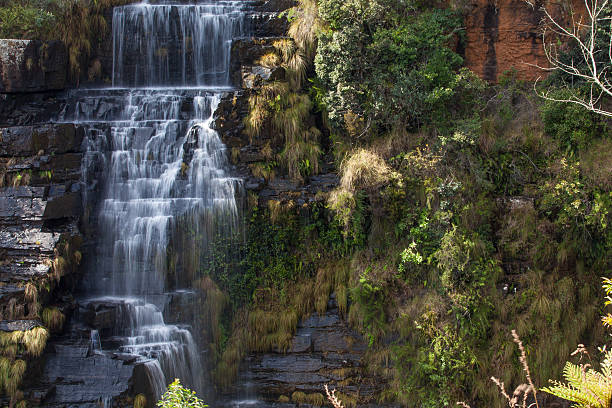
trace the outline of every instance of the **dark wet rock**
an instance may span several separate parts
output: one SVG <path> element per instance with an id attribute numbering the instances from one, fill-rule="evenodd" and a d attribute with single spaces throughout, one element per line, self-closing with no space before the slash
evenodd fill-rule
<path id="1" fill-rule="evenodd" d="M 32 316 L 32 306 L 25 296 L 25 287 L 31 283 L 38 288 L 38 302 L 43 309 L 49 303 L 68 311 L 70 302 L 63 302 L 63 295 L 74 288 L 75 279 L 71 276 L 81 255 L 76 256 L 82 241 L 77 225 L 82 212 L 81 188 L 73 186 L 79 184 L 82 155 L 81 150 L 83 131 L 79 127 L 68 124 L 43 124 L 0 128 L 0 170 L 4 183 L 0 190 L 0 314 L 6 319 L 26 319 Z M 25 122 L 33 121 L 33 118 L 46 116 L 48 112 L 36 113 L 37 104 L 56 100 L 48 94 L 7 95 L 0 95 L 0 120 L 6 117 L 2 101 L 10 100 L 9 108 L 18 108 L 15 114 L 24 113 L 20 109 L 26 106 L 30 116 Z M 59 273 L 54 269 L 53 262 L 59 257 L 63 257 Z"/>
<path id="2" fill-rule="evenodd" d="M 260 5 L 255 7 L 255 10 L 262 12 L 274 12 L 276 13 L 281 12 L 297 5 L 296 0 L 267 0 Z"/>
<path id="3" fill-rule="evenodd" d="M 58 124 L 56 125 L 28 126 L 12 127 L 0 129 L 0 155 L 13 157 L 18 156 L 36 156 L 41 151 L 46 154 L 60 154 L 72 152 L 80 152 L 84 134 L 83 128 L 70 124 Z"/>
<path id="4" fill-rule="evenodd" d="M 251 30 L 251 36 L 258 37 L 283 36 L 287 32 L 288 26 L 288 21 L 285 15 L 281 16 L 279 12 L 275 11 L 270 11 L 260 10 L 248 16 Z"/>
<path id="5" fill-rule="evenodd" d="M 1 39 L 0 44 L 0 93 L 12 93 L 43 92 L 53 90 L 61 90 L 66 86 L 68 59 L 65 46 L 59 40 L 46 43 L 30 40 L 11 40 Z"/>
<path id="6" fill-rule="evenodd" d="M 0 93 L 0 127 L 17 126 L 23 126 L 35 124 L 47 123 L 58 114 L 61 107 L 61 100 L 58 96 L 58 92 L 43 92 L 45 93 L 22 94 L 4 94 Z"/>
<path id="7" fill-rule="evenodd" d="M 134 366 L 122 359 L 113 358 L 113 356 L 100 353 L 91 353 L 90 347 L 81 345 L 64 345 L 56 344 L 53 351 L 47 355 L 47 359 L 41 381 L 50 385 L 50 391 L 42 397 L 44 406 L 94 406 L 104 402 L 100 400 L 100 390 L 104 390 L 105 397 L 117 397 L 128 391 L 130 386 L 130 381 L 133 376 Z"/>
<path id="8" fill-rule="evenodd" d="M 47 220 L 52 219 L 72 218 L 79 217 L 82 213 L 82 198 L 80 193 L 66 193 L 49 199 L 42 217 Z"/>
<path id="9" fill-rule="evenodd" d="M 334 299 L 332 297 L 329 310 L 323 315 L 313 314 L 299 323 L 296 335 L 289 350 L 285 352 L 278 350 L 272 353 L 254 354 L 248 356 L 241 368 L 237 390 L 248 388 L 259 394 L 256 398 L 261 407 L 274 406 L 280 395 L 290 396 L 296 391 L 307 393 L 322 393 L 323 384 L 338 385 L 339 391 L 352 394 L 359 397 L 359 401 L 366 405 L 381 390 L 382 384 L 363 382 L 362 375 L 363 365 L 362 361 L 367 345 L 362 337 L 351 329 L 341 316 Z M 232 406 L 229 402 L 219 406 Z M 286 406 L 295 407 L 294 403 Z"/>
<path id="10" fill-rule="evenodd" d="M 43 326 L 42 322 L 38 320 L 18 320 L 14 321 L 0 321 L 0 331 L 8 332 L 19 331 L 26 331 L 34 329 L 34 328 Z"/>

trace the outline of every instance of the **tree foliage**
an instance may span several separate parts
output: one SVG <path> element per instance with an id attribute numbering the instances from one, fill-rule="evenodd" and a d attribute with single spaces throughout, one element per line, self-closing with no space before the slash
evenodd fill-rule
<path id="1" fill-rule="evenodd" d="M 376 129 L 384 130 L 399 127 L 413 127 L 422 125 L 431 118 L 446 116 L 453 111 L 452 102 L 460 86 L 459 82 L 468 77 L 458 72 L 463 60 L 452 48 L 460 37 L 461 17 L 450 9 L 422 7 L 411 1 L 393 0 L 363 1 L 320 0 L 319 5 L 320 16 L 326 23 L 326 28 L 319 36 L 318 52 L 315 61 L 317 74 L 327 91 L 324 97 L 331 121 L 337 125 L 357 123 L 357 138 Z"/>

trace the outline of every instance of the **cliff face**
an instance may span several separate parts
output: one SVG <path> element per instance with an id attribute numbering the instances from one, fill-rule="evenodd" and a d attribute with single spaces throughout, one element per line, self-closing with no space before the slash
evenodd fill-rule
<path id="1" fill-rule="evenodd" d="M 4 339 L 11 338 L 14 344 L 3 345 L 0 356 L 4 363 L 18 368 L 20 364 L 27 367 L 21 389 L 29 389 L 27 384 L 41 370 L 41 354 L 50 333 L 58 333 L 73 307 L 73 295 L 78 278 L 82 239 L 78 225 L 83 210 L 81 194 L 81 172 L 83 129 L 73 124 L 49 124 L 49 119 L 56 110 L 58 93 L 65 85 L 67 58 L 64 47 L 59 43 L 44 44 L 39 42 L 8 40 L 0 40 L 0 237 L 0 334 Z M 22 378 L 11 378 L 15 386 L 9 396 L 0 395 L 0 404 L 14 403 L 22 398 L 18 388 Z M 35 350 L 29 350 L 27 338 L 39 334 L 43 340 Z M 9 380 L 0 381 L 5 387 Z M 29 395 L 34 401 L 38 397 Z"/>
<path id="2" fill-rule="evenodd" d="M 544 2 L 540 0 L 535 2 L 533 8 L 523 0 L 473 0 L 466 17 L 465 65 L 482 78 L 491 82 L 496 82 L 505 71 L 515 70 L 519 79 L 534 80 L 547 74 L 540 67 L 548 67 L 548 62 L 544 53 L 542 39 L 544 13 L 539 9 Z M 574 0 L 564 6 L 554 5 L 547 5 L 555 17 L 563 20 L 571 9 L 579 12 L 583 10 L 584 4 L 579 1 Z"/>
<path id="3" fill-rule="evenodd" d="M 21 40 L 1 40 L 0 45 L 0 93 L 31 92 L 40 92 L 63 89 L 66 83 L 67 71 L 67 54 L 64 45 L 58 41 L 43 43 L 39 41 Z"/>

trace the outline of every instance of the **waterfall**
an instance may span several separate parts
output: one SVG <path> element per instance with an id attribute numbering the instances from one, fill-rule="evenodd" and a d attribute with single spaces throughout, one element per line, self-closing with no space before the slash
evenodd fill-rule
<path id="1" fill-rule="evenodd" d="M 84 278 L 85 304 L 114 305 L 115 323 L 109 344 L 113 352 L 135 356 L 145 368 L 149 386 L 157 400 L 176 377 L 202 395 L 205 384 L 202 358 L 188 320 L 167 324 L 164 313 L 170 297 L 190 293 L 191 276 L 169 279 L 169 274 L 180 275 L 182 271 L 175 271 L 168 253 L 172 235 L 185 219 L 204 249 L 215 234 L 236 234 L 241 225 L 237 197 L 241 197 L 242 181 L 229 175 L 226 149 L 212 125 L 214 113 L 219 103 L 222 91 L 231 88 L 229 79 L 230 51 L 233 38 L 244 34 L 244 15 L 241 2 L 221 1 L 215 3 L 179 4 L 134 4 L 115 8 L 113 15 L 113 75 L 111 88 L 73 90 L 60 120 L 84 125 L 87 132 L 87 149 L 83 164 L 83 177 L 90 190 L 96 189 L 99 193 L 96 216 L 98 236 L 94 259 Z M 91 343 L 96 352 L 106 351 L 104 333 L 92 330 Z"/>
<path id="2" fill-rule="evenodd" d="M 169 85 L 194 85 L 218 87 L 227 85 L 229 77 L 230 49 L 232 38 L 242 34 L 244 17 L 240 7 L 240 2 L 221 1 L 213 4 L 182 5 L 154 4 L 138 4 L 115 8 L 113 16 L 113 86 L 123 86 L 127 84 L 146 86 Z"/>

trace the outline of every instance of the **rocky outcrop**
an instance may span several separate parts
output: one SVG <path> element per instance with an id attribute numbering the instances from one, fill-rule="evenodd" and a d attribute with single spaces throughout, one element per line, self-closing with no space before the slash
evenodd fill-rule
<path id="1" fill-rule="evenodd" d="M 245 179 L 245 188 L 258 194 L 260 206 L 270 201 L 277 201 L 283 203 L 292 202 L 300 205 L 317 200 L 317 193 L 328 192 L 335 188 L 339 181 L 332 160 L 322 160 L 319 173 L 300 183 L 290 179 L 282 174 L 275 174 L 266 178 L 261 176 L 256 169 L 269 161 L 263 151 L 270 148 L 280 151 L 283 146 L 279 144 L 279 139 L 269 132 L 264 132 L 256 137 L 250 137 L 246 134 L 244 121 L 249 112 L 249 96 L 267 82 L 284 79 L 283 69 L 265 67 L 258 64 L 258 59 L 264 55 L 275 50 L 273 42 L 287 37 L 279 36 L 275 37 L 257 37 L 238 39 L 234 41 L 231 53 L 231 69 L 233 82 L 241 89 L 224 95 L 219 104 L 215 116 L 215 127 L 230 152 L 230 157 L 235 167 L 236 174 Z"/>
<path id="2" fill-rule="evenodd" d="M 359 407 L 370 406 L 380 406 L 375 399 L 375 395 L 381 391 L 385 384 L 364 376 L 363 358 L 368 345 L 361 336 L 351 329 L 340 313 L 333 293 L 328 304 L 328 311 L 321 315 L 315 313 L 300 322 L 289 350 L 263 354 L 252 354 L 246 358 L 240 370 L 240 377 L 235 390 L 235 395 L 244 395 L 246 390 L 253 390 L 262 401 L 260 406 L 282 406 L 286 407 L 309 406 L 307 402 L 324 396 L 323 384 L 327 384 L 332 388 L 347 396 L 349 400 L 357 402 Z M 280 401 L 285 404 L 276 404 Z"/>
<path id="3" fill-rule="evenodd" d="M 59 40 L 46 43 L 30 40 L 8 40 L 2 39 L 0 43 L 0 93 L 12 93 L 41 92 L 64 89 L 66 84 L 68 59 L 65 46 Z"/>
<path id="4" fill-rule="evenodd" d="M 536 0 L 533 7 L 523 0 L 473 0 L 470 5 L 471 9 L 466 14 L 465 65 L 482 78 L 491 82 L 496 82 L 506 71 L 515 71 L 517 79 L 532 80 L 546 76 L 547 72 L 538 67 L 548 67 L 548 62 L 544 52 L 542 39 L 544 14 L 540 8 L 545 2 Z M 567 11 L 558 5 L 550 4 L 550 12 L 561 21 L 567 18 Z M 578 12 L 583 10 L 585 4 L 576 0 L 571 0 L 571 8 Z"/>

